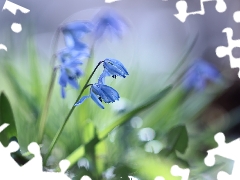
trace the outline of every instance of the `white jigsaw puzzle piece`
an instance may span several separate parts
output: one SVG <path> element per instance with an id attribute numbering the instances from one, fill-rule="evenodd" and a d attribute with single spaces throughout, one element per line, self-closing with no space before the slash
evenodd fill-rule
<path id="1" fill-rule="evenodd" d="M 17 142 L 13 141 L 12 142 L 11 141 L 7 147 L 4 147 L 1 142 L 0 143 L 0 162 L 1 176 L 0 176 L 2 180 L 2 177 L 8 177 L 9 179 L 13 178 L 14 175 L 12 174 L 13 170 L 15 174 L 16 173 L 20 172 L 20 167 L 15 160 L 11 157 L 11 153 L 16 152 L 19 148 L 19 146 Z"/>
<path id="2" fill-rule="evenodd" d="M 21 171 L 26 172 L 30 172 L 37 173 L 42 172 L 43 165 L 42 161 L 42 157 L 40 152 L 40 148 L 38 144 L 35 142 L 33 142 L 28 145 L 28 151 L 35 156 L 31 159 L 25 164 L 21 167 Z"/>
<path id="3" fill-rule="evenodd" d="M 70 162 L 67 160 L 63 160 L 61 161 L 60 161 L 59 165 L 61 172 L 56 173 L 52 172 L 44 172 L 41 174 L 41 178 L 45 180 L 45 179 L 48 180 L 56 179 L 61 180 L 72 180 L 66 175 L 65 174 L 65 173 L 70 165 Z"/>
<path id="4" fill-rule="evenodd" d="M 25 13 L 25 14 L 30 12 L 30 10 L 21 6 L 11 2 L 11 1 L 6 0 L 2 10 L 6 10 L 6 9 L 10 11 L 12 14 L 16 15 L 17 10 L 19 10 L 23 13 Z"/>
<path id="5" fill-rule="evenodd" d="M 233 16 L 233 17 L 235 21 L 235 22 L 240 23 L 240 11 L 236 11 Z"/>
<path id="6" fill-rule="evenodd" d="M 17 10 L 21 11 L 22 13 L 26 13 L 25 14 L 30 12 L 30 10 L 21 6 L 11 2 L 11 1 L 6 0 L 2 10 L 6 10 L 6 9 L 10 11 L 12 14 L 16 15 Z M 18 33 L 22 31 L 22 27 L 21 24 L 15 23 L 14 22 L 11 26 L 12 31 L 16 33 Z"/>
<path id="7" fill-rule="evenodd" d="M 183 169 L 178 166 L 179 165 L 175 165 L 171 167 L 171 174 L 174 176 L 179 176 L 183 178 L 180 180 L 188 180 L 189 179 L 190 169 Z"/>
<path id="8" fill-rule="evenodd" d="M 43 168 L 42 157 L 40 152 L 40 148 L 38 144 L 34 142 L 30 143 L 28 147 L 28 151 L 34 155 L 34 157 L 21 167 L 18 164 L 11 156 L 11 153 L 18 151 L 20 147 L 18 143 L 14 141 L 11 141 L 7 147 L 4 147 L 0 141 L 0 170 L 1 168 L 0 179 L 6 180 L 4 179 L 16 180 L 20 179 L 29 180 L 52 180 L 56 179 L 61 180 L 71 180 L 65 173 L 69 167 L 70 166 L 70 162 L 68 160 L 64 160 L 60 161 L 59 165 L 61 172 L 43 172 Z M 0 132 L 2 132 L 9 124 L 5 123 L 0 126 Z"/>
<path id="9" fill-rule="evenodd" d="M 204 15 L 205 13 L 204 2 L 212 1 L 216 1 L 216 5 L 215 7 L 217 11 L 221 13 L 225 11 L 226 11 L 227 7 L 225 2 L 223 1 L 225 0 L 200 0 L 200 3 L 201 7 L 200 11 L 191 12 L 187 12 L 187 10 L 188 6 L 186 1 L 185 0 L 181 0 L 176 3 L 176 9 L 178 10 L 178 14 L 173 15 L 181 21 L 181 22 L 185 22 L 187 17 L 190 15 L 196 15 L 196 14 L 200 15 Z"/>
<path id="10" fill-rule="evenodd" d="M 240 139 L 237 139 L 229 143 L 225 143 L 225 138 L 224 134 L 220 132 L 215 135 L 214 138 L 218 145 L 218 147 L 211 150 L 207 151 L 208 154 L 204 161 L 207 166 L 213 166 L 215 163 L 215 155 L 218 155 L 234 161 L 234 166 L 232 172 L 232 174 L 230 175 L 225 172 L 222 171 L 218 173 L 217 178 L 219 180 L 235 180 L 239 179 L 240 175 L 240 170 L 239 172 L 240 166 L 240 152 L 239 154 L 240 146 Z"/>
<path id="11" fill-rule="evenodd" d="M 6 51 L 7 51 L 7 47 L 3 44 L 0 44 L 0 51 L 2 49 Z"/>
<path id="12" fill-rule="evenodd" d="M 6 148 L 3 146 L 1 142 L 0 143 L 0 167 L 1 171 L 0 175 L 0 179 L 7 180 L 5 179 L 10 179 L 15 180 L 20 179 L 25 176 L 22 176 L 21 168 L 16 161 L 12 158 L 11 153 L 15 152 L 19 150 L 19 145 L 17 142 L 13 141 L 9 143 L 9 144 Z M 10 124 L 4 124 L 1 126 L 1 130 L 3 130 Z"/>
<path id="13" fill-rule="evenodd" d="M 230 67 L 233 68 L 238 68 L 236 67 L 240 68 L 240 58 L 234 58 L 232 54 L 232 52 L 233 48 L 238 47 L 240 47 L 240 39 L 236 40 L 234 40 L 232 39 L 233 35 L 233 31 L 232 29 L 228 27 L 228 28 L 223 29 L 222 33 L 223 32 L 226 33 L 227 38 L 228 42 L 228 47 L 220 46 L 216 48 L 216 55 L 221 58 L 228 55 L 229 57 L 230 63 Z M 240 71 L 238 74 L 238 75 L 240 79 Z"/>

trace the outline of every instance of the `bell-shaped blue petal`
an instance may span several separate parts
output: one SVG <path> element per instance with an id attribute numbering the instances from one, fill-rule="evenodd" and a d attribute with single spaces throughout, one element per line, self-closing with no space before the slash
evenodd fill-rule
<path id="1" fill-rule="evenodd" d="M 105 93 L 106 97 L 107 98 L 101 98 L 103 99 L 105 103 L 115 102 L 115 100 L 119 100 L 120 97 L 117 91 L 111 87 L 106 85 L 100 85 L 101 87 L 101 89 L 104 95 Z"/>
<path id="2" fill-rule="evenodd" d="M 92 88 L 91 86 L 90 95 L 92 99 L 100 108 L 104 109 L 104 107 L 101 101 L 100 97 L 98 97 L 98 95 L 94 93 Z"/>
<path id="3" fill-rule="evenodd" d="M 59 82 L 60 86 L 65 87 L 67 86 L 67 81 L 68 77 L 65 71 L 63 70 L 62 69 L 60 73 Z"/>
<path id="4" fill-rule="evenodd" d="M 97 95 L 106 103 L 116 102 L 115 101 L 115 100 L 119 100 L 120 97 L 119 96 L 118 92 L 114 89 L 109 86 L 101 84 L 95 83 L 97 84 L 92 85 L 91 89 L 93 93 Z"/>
<path id="5" fill-rule="evenodd" d="M 121 38 L 127 26 L 127 24 L 125 20 L 122 17 L 112 10 L 101 10 L 96 16 L 93 21 L 94 21 L 95 26 L 94 31 L 93 31 L 95 35 L 95 39 L 98 39 L 106 35 L 114 37 Z"/>
<path id="6" fill-rule="evenodd" d="M 76 106 L 83 103 L 83 101 L 89 97 L 90 96 L 93 101 L 101 108 L 104 109 L 102 102 L 103 100 L 106 103 L 110 103 L 114 102 L 120 98 L 118 92 L 116 90 L 109 86 L 103 84 L 99 84 L 97 83 L 92 85 L 90 91 L 90 95 L 88 96 L 84 96 L 75 104 Z"/>
<path id="7" fill-rule="evenodd" d="M 113 76 L 113 77 L 116 76 L 120 76 L 124 78 L 128 75 L 129 75 L 128 71 L 126 69 L 123 64 L 119 61 L 115 59 L 105 59 L 103 63 L 104 68 L 107 72 L 107 74 Z"/>
<path id="8" fill-rule="evenodd" d="M 90 97 L 89 94 L 88 96 L 84 96 L 81 98 L 80 99 L 74 106 L 77 106 L 81 104 L 87 99 Z"/>

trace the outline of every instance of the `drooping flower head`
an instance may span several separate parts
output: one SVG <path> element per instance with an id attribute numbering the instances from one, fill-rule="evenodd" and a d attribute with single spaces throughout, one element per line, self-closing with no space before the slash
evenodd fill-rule
<path id="1" fill-rule="evenodd" d="M 197 90 L 203 90 L 206 86 L 207 81 L 210 81 L 215 82 L 219 81 L 220 75 L 220 74 L 213 65 L 212 65 L 204 60 L 200 59 L 198 59 L 189 69 L 185 74 L 183 84 L 186 89 L 191 89 L 193 88 Z"/>
<path id="2" fill-rule="evenodd" d="M 124 66 L 121 62 L 115 59 L 105 59 L 103 63 L 104 70 L 106 74 L 106 75 L 116 77 L 116 76 L 120 76 L 124 78 L 127 76 L 125 75 L 129 75 L 128 72 Z"/>
<path id="3" fill-rule="evenodd" d="M 101 10 L 95 17 L 93 21 L 94 21 L 95 27 L 93 32 L 94 32 L 95 39 L 99 39 L 106 35 L 106 36 L 121 38 L 124 32 L 127 27 L 127 24 L 125 20 L 118 14 L 114 11 L 109 9 L 107 10 Z"/>
<path id="4" fill-rule="evenodd" d="M 91 97 L 91 98 L 100 108 L 104 109 L 104 107 L 102 103 L 103 101 L 106 103 L 112 103 L 119 99 L 120 97 L 117 91 L 111 87 L 106 85 L 105 84 L 105 79 L 107 76 L 111 76 L 115 78 L 117 77 L 115 76 L 120 76 L 125 78 L 128 73 L 126 69 L 123 64 L 119 61 L 114 59 L 104 59 L 106 60 L 102 61 L 104 67 L 104 71 L 103 72 L 100 76 L 98 80 L 98 83 L 92 84 L 90 90 L 90 95 L 84 96 L 74 105 L 77 106 L 83 103 L 87 98 Z"/>
<path id="5" fill-rule="evenodd" d="M 102 103 L 104 101 L 106 103 L 112 103 L 119 99 L 120 97 L 117 91 L 111 87 L 103 84 L 96 83 L 92 85 L 91 86 L 90 91 L 90 95 L 86 96 L 84 96 L 74 105 L 77 106 L 83 103 L 87 98 L 91 97 L 91 98 L 100 108 L 104 109 L 104 107 Z"/>

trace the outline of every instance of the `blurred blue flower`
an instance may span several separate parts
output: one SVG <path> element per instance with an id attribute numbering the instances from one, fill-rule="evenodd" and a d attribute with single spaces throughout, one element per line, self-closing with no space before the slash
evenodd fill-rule
<path id="1" fill-rule="evenodd" d="M 68 51 L 61 51 L 63 52 L 59 53 L 59 58 L 61 62 L 60 68 L 60 72 L 59 83 L 61 87 L 61 95 L 63 99 L 66 96 L 65 89 L 68 83 L 69 84 L 76 89 L 80 88 L 79 87 L 77 80 L 83 73 L 79 67 L 77 67 L 83 63 L 79 58 L 78 59 L 74 59 L 71 53 L 68 53 Z"/>
<path id="2" fill-rule="evenodd" d="M 113 38 L 114 37 L 121 38 L 127 26 L 127 24 L 123 18 L 115 12 L 112 10 L 101 10 L 96 16 L 94 20 L 95 27 L 94 30 L 95 38 L 98 39 L 104 36 L 105 33 Z"/>
<path id="3" fill-rule="evenodd" d="M 128 75 L 129 75 L 128 72 L 124 66 L 121 62 L 115 59 L 105 59 L 103 62 L 104 71 L 102 76 L 113 76 L 111 77 L 116 78 L 116 76 L 120 76 L 124 78 Z"/>
<path id="4" fill-rule="evenodd" d="M 94 102 L 101 108 L 104 109 L 102 102 L 103 100 L 106 103 L 110 103 L 114 102 L 120 98 L 118 92 L 116 90 L 109 86 L 100 83 L 96 83 L 92 85 L 91 84 L 90 95 L 86 96 L 84 96 L 74 105 L 77 106 L 83 103 L 87 98 L 91 97 Z"/>
<path id="5" fill-rule="evenodd" d="M 204 60 L 200 59 L 198 60 L 193 65 L 193 66 L 189 68 L 184 77 L 184 79 L 183 84 L 186 89 L 191 89 L 193 88 L 197 90 L 203 90 L 206 86 L 207 81 L 217 82 L 220 78 L 220 74 L 216 69 L 215 67 L 214 67 L 209 63 Z"/>
<path id="6" fill-rule="evenodd" d="M 77 50 L 82 50 L 86 48 L 87 46 L 83 43 L 80 40 L 84 34 L 88 33 L 92 31 L 93 25 L 89 22 L 73 21 L 75 22 L 71 22 L 61 27 L 61 30 L 64 35 L 65 42 L 67 47 L 72 49 L 74 48 Z"/>

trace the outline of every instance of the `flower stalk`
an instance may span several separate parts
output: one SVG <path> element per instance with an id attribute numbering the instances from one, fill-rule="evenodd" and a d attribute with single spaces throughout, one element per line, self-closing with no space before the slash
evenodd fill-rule
<path id="1" fill-rule="evenodd" d="M 37 138 L 38 143 L 40 143 L 42 142 L 44 130 L 47 118 L 50 102 L 52 95 L 53 90 L 57 72 L 57 68 L 54 67 L 56 58 L 56 55 L 53 53 L 56 52 L 57 46 L 58 41 L 60 33 L 60 31 L 59 27 L 57 31 L 56 31 L 54 36 L 52 50 L 53 54 L 50 62 L 53 68 L 50 80 L 48 91 L 45 103 L 43 106 L 43 109 L 40 118 L 39 122 L 39 126 L 38 139 Z"/>
<path id="2" fill-rule="evenodd" d="M 96 71 L 97 69 L 103 61 L 100 61 L 95 68 L 87 80 L 79 95 L 76 100 L 66 117 L 62 125 L 57 132 L 54 138 L 51 143 L 45 158 L 43 163 L 44 163 L 45 166 L 47 161 L 47 160 L 51 153 L 62 132 L 65 126 L 73 112 L 76 106 L 74 105 L 78 102 L 82 95 L 84 91 L 84 90 L 90 85 L 88 84 L 92 77 Z"/>

